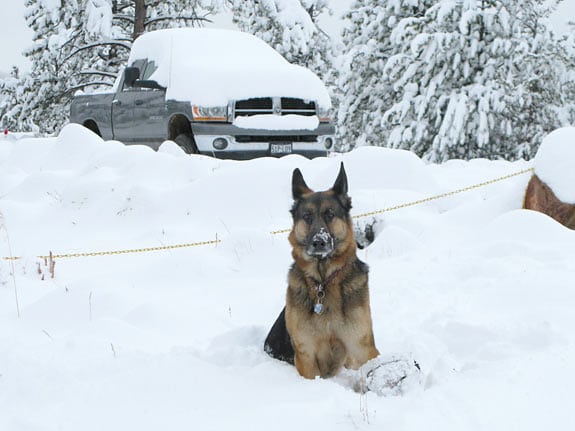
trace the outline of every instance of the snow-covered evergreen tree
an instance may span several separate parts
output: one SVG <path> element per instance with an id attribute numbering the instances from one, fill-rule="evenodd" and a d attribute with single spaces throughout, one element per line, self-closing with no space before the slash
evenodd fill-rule
<path id="1" fill-rule="evenodd" d="M 25 0 L 26 9 L 25 16 L 27 24 L 33 31 L 33 46 L 23 53 L 30 59 L 32 66 L 30 73 L 21 77 L 13 89 L 12 94 L 8 100 L 14 104 L 7 108 L 11 114 L 10 121 L 15 123 L 16 129 L 29 129 L 31 124 L 40 126 L 42 131 L 50 133 L 56 130 L 67 118 L 67 110 L 62 105 L 62 98 L 66 98 L 67 90 L 73 64 L 65 64 L 64 59 L 74 48 L 74 40 L 77 36 L 81 24 L 79 20 L 79 5 L 77 0 L 62 2 L 50 0 Z"/>
<path id="2" fill-rule="evenodd" d="M 543 21 L 549 14 L 553 3 L 543 0 L 536 0 L 528 7 L 520 3 L 509 5 L 510 11 L 521 24 L 524 43 L 517 47 L 519 61 L 515 63 L 516 71 L 512 85 L 508 85 L 507 92 L 510 96 L 509 108 L 512 114 L 513 132 L 511 139 L 516 156 L 529 158 L 534 156 L 544 136 L 554 129 L 570 123 L 572 119 L 568 115 L 568 105 L 573 103 L 571 88 L 575 82 L 573 74 L 574 58 L 566 51 L 567 46 L 555 38 L 545 26 Z"/>
<path id="3" fill-rule="evenodd" d="M 570 30 L 561 40 L 561 51 L 564 57 L 564 64 L 566 64 L 568 69 L 565 75 L 565 82 L 563 86 L 564 96 L 567 101 L 561 113 L 563 122 L 568 123 L 572 125 L 575 124 L 575 21 L 571 21 L 569 24 Z"/>
<path id="4" fill-rule="evenodd" d="M 33 123 L 21 115 L 21 111 L 24 104 L 22 81 L 20 77 L 20 73 L 18 68 L 14 66 L 11 71 L 9 76 L 0 80 L 0 126 L 2 130 L 6 129 L 11 130 L 20 130 L 22 129 L 29 130 L 33 127 Z"/>
<path id="5" fill-rule="evenodd" d="M 340 122 L 347 121 L 342 131 L 361 130 L 367 143 L 411 150 L 428 160 L 441 161 L 451 158 L 496 157 L 514 158 L 532 155 L 542 135 L 561 124 L 556 113 L 562 106 L 561 88 L 565 83 L 565 66 L 557 50 L 557 41 L 543 23 L 550 10 L 549 2 L 542 0 L 436 0 L 425 3 L 415 0 L 391 0 L 388 7 L 379 8 L 377 15 L 365 15 L 373 20 L 357 26 L 356 33 L 347 37 L 346 42 L 355 39 L 365 40 L 363 46 L 348 47 L 362 53 L 379 49 L 383 56 L 375 71 L 369 67 L 370 59 L 363 64 L 363 74 L 371 77 L 373 83 L 363 93 L 372 93 L 365 108 L 355 109 L 349 94 L 343 98 Z M 378 47 L 374 48 L 362 30 L 372 28 L 369 22 L 378 22 L 389 27 L 389 35 L 376 42 Z M 346 82 L 365 82 L 365 77 L 352 71 Z M 376 115 L 363 117 L 364 124 L 354 124 L 361 115 L 361 110 L 376 111 Z M 374 10 L 379 3 L 366 1 L 365 6 Z M 362 61 L 359 54 L 355 61 Z"/>
<path id="6" fill-rule="evenodd" d="M 318 25 L 318 16 L 327 11 L 328 0 L 228 0 L 228 4 L 233 16 L 233 22 L 243 31 L 256 35 L 274 48 L 289 61 L 309 68 L 326 80 L 332 68 L 333 58 L 333 45 L 331 39 Z"/>
<path id="7" fill-rule="evenodd" d="M 381 123 L 381 119 L 394 100 L 394 93 L 393 83 L 384 79 L 384 68 L 396 48 L 391 41 L 391 33 L 399 24 L 404 25 L 414 18 L 421 17 L 434 0 L 392 0 L 384 2 L 371 0 L 355 0 L 345 18 L 347 25 L 343 32 L 343 43 L 345 47 L 338 79 L 337 96 L 339 103 L 337 118 L 340 149 L 344 150 L 363 145 L 385 145 L 386 131 Z M 412 27 L 409 31 L 417 30 Z"/>
<path id="8" fill-rule="evenodd" d="M 399 97 L 384 115 L 382 120 L 390 132 L 388 146 L 409 149 L 432 161 L 441 161 L 452 158 L 490 157 L 509 154 L 512 150 L 509 139 L 513 132 L 513 125 L 508 113 L 505 83 L 513 78 L 516 43 L 512 16 L 499 0 L 467 0 L 456 2 L 441 0 L 427 10 L 424 16 L 413 21 L 392 35 L 392 40 L 398 47 L 397 54 L 391 57 L 385 69 L 386 77 L 391 81 Z"/>

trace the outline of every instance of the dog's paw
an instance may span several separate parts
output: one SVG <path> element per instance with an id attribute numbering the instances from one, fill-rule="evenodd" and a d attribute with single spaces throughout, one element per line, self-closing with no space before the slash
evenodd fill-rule
<path id="1" fill-rule="evenodd" d="M 363 392 L 367 390 L 375 393 L 380 396 L 394 396 L 401 395 L 408 391 L 412 388 L 421 384 L 422 377 L 421 368 L 417 361 L 411 357 L 389 356 L 380 356 L 371 360 L 362 366 L 360 375 L 365 376 L 361 383 L 363 387 L 358 389 Z"/>

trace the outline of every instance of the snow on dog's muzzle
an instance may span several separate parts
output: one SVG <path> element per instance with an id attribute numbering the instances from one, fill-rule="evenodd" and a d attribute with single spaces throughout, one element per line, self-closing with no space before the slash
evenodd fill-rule
<path id="1" fill-rule="evenodd" d="M 322 227 L 319 231 L 312 236 L 308 243 L 306 251 L 308 255 L 316 257 L 325 258 L 333 252 L 334 248 L 334 240 L 330 233 Z"/>

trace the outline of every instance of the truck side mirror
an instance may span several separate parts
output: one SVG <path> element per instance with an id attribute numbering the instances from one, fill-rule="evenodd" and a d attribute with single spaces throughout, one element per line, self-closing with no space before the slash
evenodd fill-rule
<path id="1" fill-rule="evenodd" d="M 124 84 L 128 86 L 132 87 L 137 79 L 138 79 L 140 75 L 140 71 L 139 68 L 135 67 L 126 67 L 124 70 Z"/>

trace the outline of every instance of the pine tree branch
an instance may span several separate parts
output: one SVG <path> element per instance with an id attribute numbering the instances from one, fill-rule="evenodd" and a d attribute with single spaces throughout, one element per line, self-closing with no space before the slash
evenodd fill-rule
<path id="1" fill-rule="evenodd" d="M 124 48 L 129 51 L 131 48 L 131 44 L 124 42 L 120 40 L 111 40 L 109 41 L 105 41 L 97 42 L 85 45 L 80 47 L 75 50 L 63 60 L 62 64 L 66 63 L 69 60 L 77 54 L 82 51 L 102 46 L 115 46 L 119 47 Z"/>
<path id="2" fill-rule="evenodd" d="M 89 82 L 88 82 L 76 85 L 68 89 L 64 92 L 61 95 L 61 97 L 67 96 L 79 90 L 81 90 L 87 87 L 92 86 L 105 86 L 112 87 L 113 85 L 114 84 L 106 81 L 91 81 Z"/>
<path id="3" fill-rule="evenodd" d="M 132 24 L 134 23 L 134 17 L 130 15 L 115 15 L 111 18 L 114 20 L 122 21 L 126 21 Z"/>
<path id="4" fill-rule="evenodd" d="M 116 78 L 117 74 L 110 72 L 96 70 L 92 70 L 88 69 L 89 70 L 83 70 L 79 72 L 78 73 L 78 74 L 83 75 L 95 75 L 107 77 Z"/>
<path id="5" fill-rule="evenodd" d="M 69 37 L 67 41 L 62 44 L 62 48 L 66 47 L 66 46 L 75 42 L 78 38 L 80 36 L 81 30 L 77 29 L 79 30 L 75 30 L 71 36 Z"/>
<path id="6" fill-rule="evenodd" d="M 158 6 L 160 2 L 161 1 L 155 0 L 148 0 L 150 1 L 146 1 L 145 4 L 146 7 L 151 7 L 153 8 Z"/>
<path id="7" fill-rule="evenodd" d="M 213 23 L 213 21 L 205 17 L 209 15 L 208 13 L 202 17 L 195 15 L 190 17 L 176 16 L 172 16 L 160 17 L 149 20 L 144 23 L 146 27 L 153 24 L 163 21 L 178 21 L 176 20 L 191 21 Z"/>
<path id="8" fill-rule="evenodd" d="M 119 3 L 116 3 L 114 12 L 119 12 L 132 6 L 131 2 L 127 1 L 129 2 L 122 3 L 118 2 Z"/>

